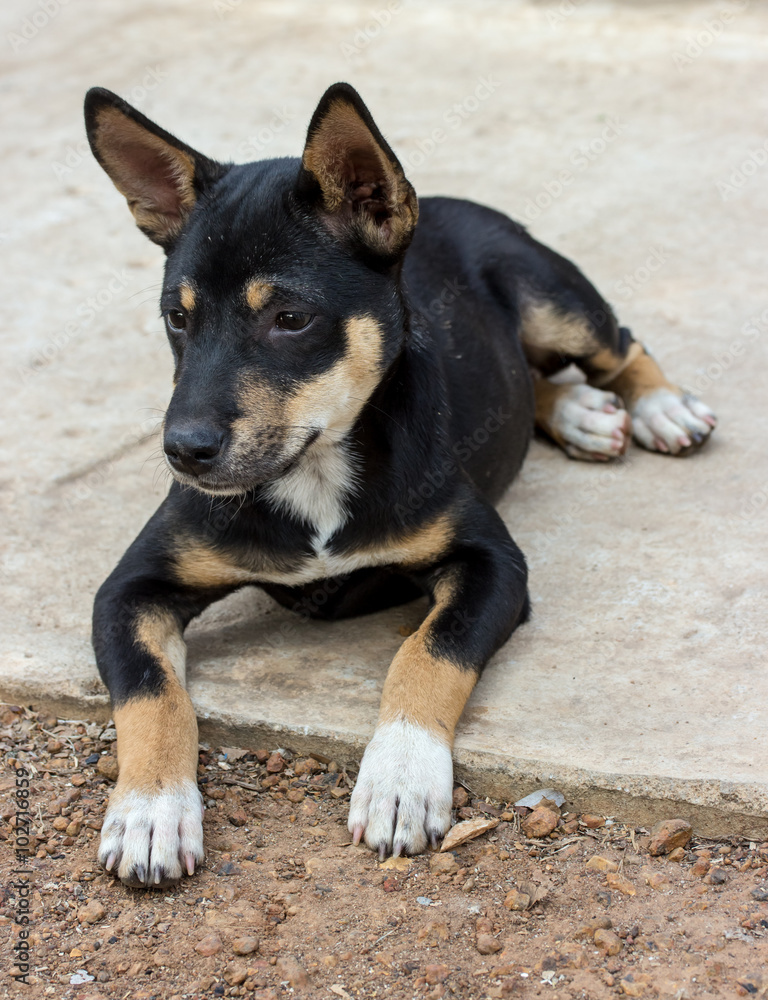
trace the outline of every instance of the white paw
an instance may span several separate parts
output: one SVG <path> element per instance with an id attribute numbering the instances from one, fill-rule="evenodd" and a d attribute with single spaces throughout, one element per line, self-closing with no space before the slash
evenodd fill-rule
<path id="1" fill-rule="evenodd" d="M 650 450 L 673 454 L 682 454 L 705 443 L 716 424 L 716 417 L 708 407 L 694 396 L 662 388 L 640 398 L 631 412 L 633 434 L 638 443 Z"/>
<path id="2" fill-rule="evenodd" d="M 564 449 L 569 456 L 583 460 L 603 461 L 623 455 L 629 443 L 631 420 L 619 398 L 613 393 L 600 390 L 585 384 L 576 384 L 557 399 L 552 416 L 552 426 L 565 442 Z"/>
<path id="3" fill-rule="evenodd" d="M 153 794 L 132 789 L 122 793 L 118 784 L 112 794 L 101 833 L 99 861 L 108 872 L 114 870 L 125 884 L 133 887 L 162 888 L 178 882 L 185 870 L 190 875 L 194 873 L 195 864 L 203 860 L 202 798 L 195 783 L 185 781 L 173 787 Z"/>
<path id="4" fill-rule="evenodd" d="M 418 854 L 430 843 L 436 847 L 450 826 L 452 805 L 453 771 L 450 748 L 427 729 L 404 720 L 379 725 L 365 752 L 351 800 L 348 827 L 356 844 L 364 837 L 366 845 L 379 852 L 381 860 L 390 852 L 397 856 L 403 853 Z"/>

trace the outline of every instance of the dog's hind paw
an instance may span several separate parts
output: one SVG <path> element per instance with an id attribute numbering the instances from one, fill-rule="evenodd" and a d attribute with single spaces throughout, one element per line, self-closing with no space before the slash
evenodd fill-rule
<path id="1" fill-rule="evenodd" d="M 356 844 L 362 839 L 383 859 L 388 854 L 419 854 L 429 845 L 436 847 L 450 826 L 452 801 L 453 772 L 450 748 L 429 730 L 415 723 L 399 720 L 379 725 L 363 756 L 357 781 L 351 797 L 348 827 Z"/>
<path id="2" fill-rule="evenodd" d="M 639 444 L 650 450 L 678 456 L 683 456 L 700 447 L 708 440 L 717 422 L 715 415 L 707 406 L 691 394 L 661 388 L 641 397 L 631 409 L 633 435 Z"/>
<path id="3" fill-rule="evenodd" d="M 577 384 L 567 387 L 556 399 L 550 419 L 552 433 L 570 457 L 590 461 L 606 461 L 622 455 L 627 449 L 630 438 L 631 420 L 620 399 L 614 394 L 583 384 Z"/>
<path id="4" fill-rule="evenodd" d="M 118 785 L 113 792 L 102 828 L 98 861 L 109 872 L 114 872 L 128 886 L 139 888 L 165 888 L 178 882 L 185 871 L 189 876 L 203 859 L 202 798 L 196 785 L 189 780 L 158 792 L 145 792 L 134 788 L 122 791 Z"/>

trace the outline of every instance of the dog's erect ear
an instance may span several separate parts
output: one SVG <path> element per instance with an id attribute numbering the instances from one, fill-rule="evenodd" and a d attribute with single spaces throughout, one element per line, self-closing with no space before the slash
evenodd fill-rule
<path id="1" fill-rule="evenodd" d="M 405 177 L 402 167 L 376 126 L 357 92 L 349 84 L 339 83 L 330 87 L 322 97 L 309 126 L 299 182 L 299 194 L 315 202 L 330 230 L 339 237 L 350 241 L 382 258 L 394 260 L 405 251 L 411 239 L 418 215 L 418 204 L 415 191 Z"/>
<path id="2" fill-rule="evenodd" d="M 93 88 L 86 94 L 85 105 L 86 132 L 94 156 L 118 189 L 126 198 L 139 228 L 152 240 L 168 250 L 180 232 L 202 190 L 225 174 L 228 168 L 199 154 L 156 125 L 112 92 L 103 88 Z"/>

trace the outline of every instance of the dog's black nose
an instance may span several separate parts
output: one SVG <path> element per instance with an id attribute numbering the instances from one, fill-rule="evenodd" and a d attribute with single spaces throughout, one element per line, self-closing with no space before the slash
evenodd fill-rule
<path id="1" fill-rule="evenodd" d="M 199 476 L 211 470 L 215 460 L 222 450 L 226 435 L 224 431 L 214 426 L 203 424 L 182 424 L 165 428 L 164 450 L 170 464 L 175 470 L 194 476 Z"/>

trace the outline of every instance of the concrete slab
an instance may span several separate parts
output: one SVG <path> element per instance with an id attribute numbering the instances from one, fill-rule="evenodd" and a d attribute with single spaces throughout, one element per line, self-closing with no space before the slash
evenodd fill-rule
<path id="1" fill-rule="evenodd" d="M 490 665 L 461 723 L 456 750 L 459 770 L 479 792 L 518 796 L 543 783 L 560 787 L 576 806 L 646 822 L 663 813 L 688 814 L 704 833 L 768 833 L 768 678 L 765 646 L 768 490 L 766 383 L 768 304 L 765 288 L 766 139 L 763 96 L 768 9 L 736 3 L 541 4 L 506 0 L 473 5 L 405 2 L 374 11 L 358 3 L 239 2 L 119 3 L 38 8 L 12 0 L 1 14 L 6 53 L 0 73 L 6 118 L 0 139 L 8 198 L 0 219 L 3 301 L 3 635 L 0 693 L 6 699 L 54 707 L 69 715 L 105 716 L 109 711 L 88 644 L 91 595 L 159 501 L 167 485 L 153 431 L 170 390 L 170 360 L 155 308 L 162 256 L 135 231 L 121 201 L 84 149 L 79 105 L 89 84 L 107 85 L 208 154 L 238 160 L 297 153 L 313 106 L 328 82 L 346 78 L 360 89 L 421 193 L 453 193 L 491 203 L 528 222 L 536 235 L 577 260 L 679 381 L 699 391 L 720 415 L 721 425 L 709 450 L 680 462 L 633 451 L 613 469 L 570 462 L 545 443 L 536 443 L 502 510 L 530 562 L 534 615 Z M 423 609 L 415 606 L 341 625 L 305 625 L 253 591 L 216 606 L 189 630 L 191 690 L 206 733 L 233 742 L 286 744 L 343 758 L 359 754 L 374 725 L 380 686 L 404 625 L 415 626 Z"/>

